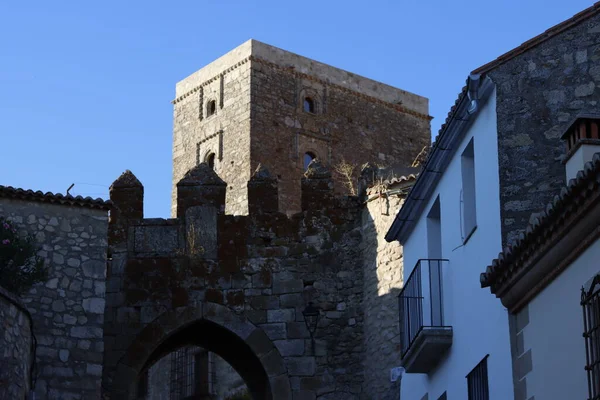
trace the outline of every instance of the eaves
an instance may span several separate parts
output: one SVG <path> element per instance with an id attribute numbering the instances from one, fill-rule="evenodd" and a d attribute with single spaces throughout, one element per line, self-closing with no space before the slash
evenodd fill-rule
<path id="1" fill-rule="evenodd" d="M 436 188 L 444 172 L 458 149 L 459 145 L 481 109 L 487 102 L 494 88 L 494 83 L 487 76 L 478 81 L 468 77 L 466 86 L 459 96 L 458 103 L 441 130 L 432 148 L 430 155 L 407 198 L 387 233 L 385 238 L 388 243 L 397 240 L 401 243 L 405 243 L 415 226 L 428 202 Z M 477 93 L 478 105 L 477 111 L 471 115 L 468 110 L 471 104 L 470 91 Z M 479 86 L 473 89 L 473 85 Z"/>

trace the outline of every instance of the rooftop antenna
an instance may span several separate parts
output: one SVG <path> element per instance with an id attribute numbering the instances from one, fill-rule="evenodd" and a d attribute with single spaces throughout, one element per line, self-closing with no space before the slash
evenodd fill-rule
<path id="1" fill-rule="evenodd" d="M 70 195 L 69 191 L 73 188 L 75 184 L 73 182 L 69 187 L 66 192 L 67 197 L 68 196 Z"/>

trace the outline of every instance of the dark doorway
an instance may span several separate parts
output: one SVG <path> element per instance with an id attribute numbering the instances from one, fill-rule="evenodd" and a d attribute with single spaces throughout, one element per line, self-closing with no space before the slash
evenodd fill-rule
<path id="1" fill-rule="evenodd" d="M 169 381 L 169 387 L 170 398 L 174 400 L 202 400 L 216 398 L 214 390 L 215 380 L 213 373 L 214 369 L 212 353 L 228 363 L 243 380 L 252 399 L 257 400 L 273 400 L 271 393 L 269 378 L 258 358 L 243 340 L 233 333 L 217 324 L 206 320 L 200 320 L 184 328 L 171 336 L 158 347 L 152 354 L 142 370 L 144 371 L 138 379 L 146 385 L 148 381 L 147 372 L 151 367 L 165 356 L 170 355 L 171 369 Z M 148 391 L 138 385 L 138 399 L 146 398 Z"/>

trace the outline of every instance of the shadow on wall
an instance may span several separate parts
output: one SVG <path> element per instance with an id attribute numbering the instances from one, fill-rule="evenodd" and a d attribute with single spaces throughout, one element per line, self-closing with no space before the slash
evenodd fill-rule
<path id="1" fill-rule="evenodd" d="M 392 369 L 401 365 L 401 346 L 400 339 L 398 297 L 403 286 L 403 257 L 401 245 L 396 241 L 389 243 L 384 238 L 404 200 L 414 179 L 403 176 L 384 183 L 381 179 L 370 184 L 365 197 L 366 206 L 362 216 L 364 271 L 364 309 L 365 377 L 364 390 L 371 395 L 370 399 L 385 400 L 398 400 L 400 393 L 400 381 L 392 382 L 390 375 Z"/>
<path id="2" fill-rule="evenodd" d="M 136 398 L 158 399 L 169 398 L 228 399 L 226 389 L 239 389 L 239 383 L 236 378 L 248 387 L 248 392 L 258 399 L 271 399 L 269 378 L 259 359 L 246 342 L 224 327 L 205 319 L 200 319 L 184 327 L 167 338 L 151 354 L 139 375 L 136 390 Z M 230 366 L 235 372 L 229 384 L 236 387 L 217 387 L 217 368 L 223 370 L 224 364 Z"/>

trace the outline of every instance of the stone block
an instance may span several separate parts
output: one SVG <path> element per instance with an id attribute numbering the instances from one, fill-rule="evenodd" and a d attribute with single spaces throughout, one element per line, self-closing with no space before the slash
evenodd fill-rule
<path id="1" fill-rule="evenodd" d="M 101 298 L 88 298 L 83 300 L 82 305 L 84 310 L 89 313 L 94 314 L 103 314 L 104 312 L 105 303 L 105 299 Z"/>
<path id="2" fill-rule="evenodd" d="M 292 339 L 288 340 L 277 340 L 273 341 L 274 345 L 276 346 L 280 353 L 283 357 L 294 356 L 299 356 L 304 355 L 305 348 L 305 344 L 304 340 L 300 339 Z"/>
<path id="3" fill-rule="evenodd" d="M 303 297 L 302 293 L 295 293 L 291 294 L 284 294 L 280 295 L 280 303 L 282 308 L 292 308 L 305 306 L 305 301 Z"/>
<path id="4" fill-rule="evenodd" d="M 279 298 L 276 296 L 255 296 L 250 298 L 250 304 L 253 308 L 258 309 L 265 310 L 277 309 L 280 307 Z"/>
<path id="5" fill-rule="evenodd" d="M 304 284 L 302 279 L 295 279 L 283 280 L 275 279 L 273 282 L 273 294 L 301 293 L 304 289 Z"/>
<path id="6" fill-rule="evenodd" d="M 134 229 L 134 251 L 142 253 L 170 253 L 179 247 L 178 226 L 174 225 L 150 225 L 148 226 L 136 226 Z"/>
<path id="7" fill-rule="evenodd" d="M 91 259 L 86 261 L 82 265 L 82 270 L 85 277 L 97 279 L 105 277 L 106 263 L 101 261 Z"/>
<path id="8" fill-rule="evenodd" d="M 293 400 L 316 400 L 316 393 L 313 391 L 299 390 L 301 391 L 293 391 Z"/>
<path id="9" fill-rule="evenodd" d="M 295 309 L 277 309 L 273 310 L 267 310 L 267 320 L 269 323 L 276 322 L 290 322 L 295 321 Z"/>
<path id="10" fill-rule="evenodd" d="M 305 339 L 310 337 L 310 334 L 306 326 L 305 322 L 289 322 L 285 325 L 287 325 L 287 332 L 288 338 L 293 339 Z"/>
<path id="11" fill-rule="evenodd" d="M 256 329 L 247 337 L 245 341 L 252 350 L 255 355 L 260 358 L 264 355 L 275 349 L 275 348 L 272 342 L 268 337 L 265 332 L 260 329 Z"/>
<path id="12" fill-rule="evenodd" d="M 268 323 L 259 325 L 259 328 L 261 328 L 271 340 L 284 339 L 286 338 L 286 324 L 281 322 L 282 323 Z"/>
<path id="13" fill-rule="evenodd" d="M 102 376 L 102 365 L 100 364 L 95 364 L 87 363 L 86 366 L 86 372 L 88 375 L 97 376 Z"/>
<path id="14" fill-rule="evenodd" d="M 288 374 L 292 376 L 314 376 L 316 369 L 316 362 L 315 357 L 289 357 L 285 359 L 288 372 Z"/>
<path id="15" fill-rule="evenodd" d="M 281 376 L 274 377 L 270 379 L 272 393 L 273 399 L 284 400 L 292 400 L 292 392 L 290 386 L 289 378 L 285 375 L 279 375 Z"/>
<path id="16" fill-rule="evenodd" d="M 70 328 L 70 335 L 75 338 L 87 339 L 92 338 L 102 338 L 103 334 L 102 328 L 96 327 L 84 327 L 79 326 Z"/>
<path id="17" fill-rule="evenodd" d="M 264 355 L 260 359 L 262 364 L 268 376 L 277 376 L 286 372 L 286 367 L 284 362 L 282 358 L 275 348 L 270 351 Z"/>

